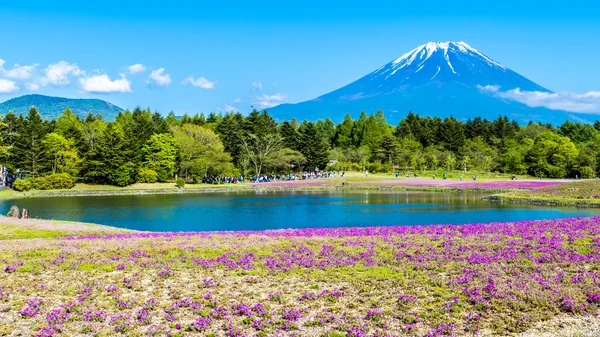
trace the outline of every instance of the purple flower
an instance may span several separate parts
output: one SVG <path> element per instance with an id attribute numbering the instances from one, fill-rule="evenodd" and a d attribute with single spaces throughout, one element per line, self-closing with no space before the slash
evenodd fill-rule
<path id="1" fill-rule="evenodd" d="M 195 321 L 190 324 L 190 328 L 195 331 L 201 332 L 206 330 L 209 328 L 212 321 L 210 318 L 206 317 L 207 318 L 202 317 L 198 317 Z"/>

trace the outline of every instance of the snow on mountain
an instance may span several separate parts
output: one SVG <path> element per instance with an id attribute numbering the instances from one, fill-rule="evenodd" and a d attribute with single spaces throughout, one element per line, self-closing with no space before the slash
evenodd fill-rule
<path id="1" fill-rule="evenodd" d="M 505 91 L 519 88 L 522 91 L 536 91 L 549 93 L 551 91 L 529 80 L 489 57 L 464 42 L 429 42 L 414 49 L 350 84 L 312 100 L 295 104 L 283 104 L 268 110 L 277 118 L 282 119 L 296 118 L 313 120 L 325 117 L 329 117 L 339 122 L 348 111 L 356 118 L 362 111 L 373 112 L 379 109 L 383 110 L 389 122 L 396 123 L 410 111 L 425 115 L 445 117 L 451 115 L 463 119 L 478 116 L 493 119 L 504 114 L 523 123 L 530 121 L 555 122 L 569 119 L 568 113 L 541 108 L 532 108 L 520 103 L 504 99 L 493 93 L 499 90 Z M 488 91 L 484 88 L 496 88 Z"/>

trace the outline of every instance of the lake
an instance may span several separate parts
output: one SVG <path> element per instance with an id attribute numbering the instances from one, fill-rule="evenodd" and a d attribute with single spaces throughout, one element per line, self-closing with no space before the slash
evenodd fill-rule
<path id="1" fill-rule="evenodd" d="M 366 226 L 445 224 L 455 224 L 527 220 L 600 215 L 600 209 L 555 208 L 518 205 L 503 205 L 485 202 L 480 199 L 486 194 L 472 193 L 411 192 L 384 192 L 362 191 L 336 192 L 245 192 L 226 193 L 158 195 L 38 198 L 4 201 L 0 203 L 0 211 L 5 215 L 12 204 L 29 209 L 30 217 L 95 223 L 137 230 L 162 231 L 256 230 L 286 228 Z"/>

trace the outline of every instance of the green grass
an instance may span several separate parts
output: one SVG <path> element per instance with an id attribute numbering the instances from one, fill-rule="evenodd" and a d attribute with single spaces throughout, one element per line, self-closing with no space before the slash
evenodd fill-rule
<path id="1" fill-rule="evenodd" d="M 132 231 L 123 229 L 100 225 L 64 221 L 32 219 L 27 220 L 23 219 L 17 219 L 0 216 L 0 240 L 22 239 L 47 238 L 66 236 L 97 235 L 102 235 L 128 232 Z M 47 253 L 43 251 L 38 251 L 38 254 Z"/>
<path id="2" fill-rule="evenodd" d="M 19 226 L 16 225 L 0 224 L 0 240 L 17 239 L 47 238 L 62 236 L 66 236 L 73 235 L 73 232 L 54 230 L 45 230 Z"/>

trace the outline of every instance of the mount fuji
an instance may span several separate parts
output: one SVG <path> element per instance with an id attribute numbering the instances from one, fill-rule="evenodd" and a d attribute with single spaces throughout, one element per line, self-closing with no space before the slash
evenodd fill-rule
<path id="1" fill-rule="evenodd" d="M 446 117 L 451 115 L 458 119 L 464 120 L 478 116 L 492 120 L 503 114 L 524 124 L 530 121 L 541 122 L 561 123 L 568 119 L 585 120 L 580 114 L 576 116 L 571 113 L 539 107 L 531 107 L 510 98 L 507 92 L 519 93 L 532 92 L 551 93 L 551 91 L 531 81 L 485 55 L 464 42 L 430 42 L 416 48 L 352 83 L 312 100 L 294 104 L 282 104 L 268 110 L 277 119 L 289 119 L 293 118 L 313 120 L 328 117 L 336 121 L 341 121 L 347 112 L 356 118 L 361 111 L 372 112 L 382 109 L 389 123 L 395 124 L 410 111 L 423 115 Z"/>

